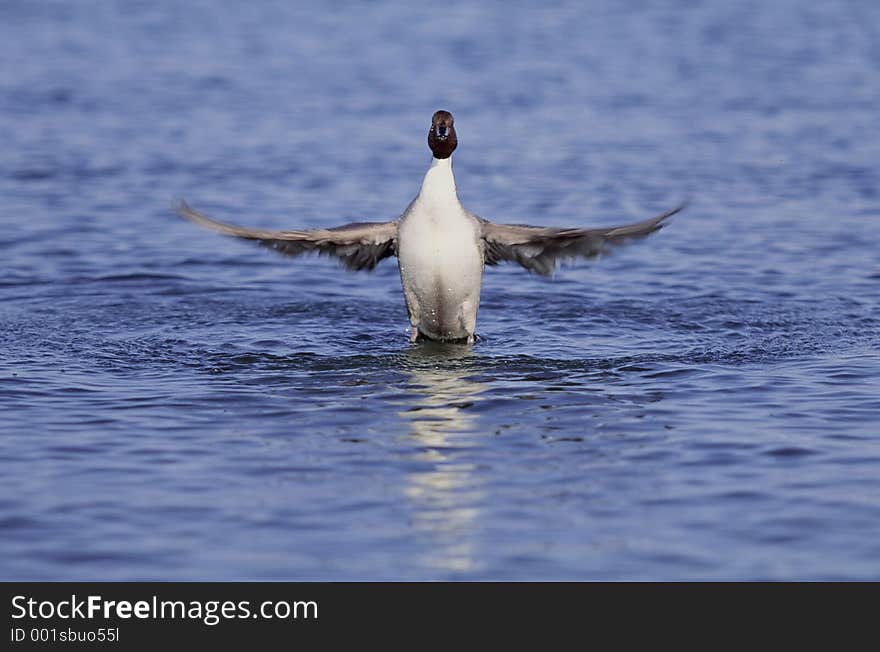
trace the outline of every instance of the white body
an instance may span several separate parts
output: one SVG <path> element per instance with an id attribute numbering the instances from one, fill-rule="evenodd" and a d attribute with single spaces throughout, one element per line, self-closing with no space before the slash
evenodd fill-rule
<path id="1" fill-rule="evenodd" d="M 464 209 L 458 199 L 452 169 L 451 158 L 435 159 L 425 177 L 419 194 L 404 213 L 399 224 L 397 250 L 402 284 L 414 336 L 418 332 L 434 340 L 473 339 L 484 265 L 479 221 Z"/>

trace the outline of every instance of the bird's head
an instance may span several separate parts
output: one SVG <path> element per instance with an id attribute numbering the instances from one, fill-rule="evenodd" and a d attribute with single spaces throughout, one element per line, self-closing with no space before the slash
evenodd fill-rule
<path id="1" fill-rule="evenodd" d="M 457 137 L 454 126 L 454 118 L 450 112 L 444 110 L 440 110 L 434 113 L 428 136 L 428 144 L 435 158 L 442 159 L 449 158 L 457 146 Z"/>

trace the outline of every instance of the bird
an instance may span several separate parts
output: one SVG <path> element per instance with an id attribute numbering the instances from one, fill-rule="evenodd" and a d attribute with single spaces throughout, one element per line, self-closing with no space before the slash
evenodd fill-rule
<path id="1" fill-rule="evenodd" d="M 504 262 L 516 263 L 531 272 L 543 276 L 552 276 L 560 261 L 595 258 L 622 244 L 644 237 L 661 229 L 669 218 L 682 210 L 685 203 L 644 221 L 615 226 L 595 228 L 538 226 L 494 223 L 469 212 L 459 201 L 452 165 L 452 155 L 458 144 L 453 115 L 447 110 L 437 110 L 432 117 L 427 137 L 432 159 L 418 194 L 398 218 L 383 222 L 359 222 L 331 228 L 278 231 L 243 227 L 215 220 L 192 208 L 182 199 L 176 205 L 177 212 L 194 223 L 225 235 L 252 241 L 288 256 L 296 256 L 310 252 L 335 257 L 349 270 L 373 270 L 382 260 L 396 256 L 410 327 L 410 342 L 425 340 L 473 344 L 476 337 L 476 323 L 484 268 Z"/>

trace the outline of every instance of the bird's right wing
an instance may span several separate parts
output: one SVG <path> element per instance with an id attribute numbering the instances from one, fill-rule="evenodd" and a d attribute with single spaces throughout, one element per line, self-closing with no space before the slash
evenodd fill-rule
<path id="1" fill-rule="evenodd" d="M 252 241 L 289 256 L 295 256 L 311 252 L 336 257 L 350 270 L 373 270 L 382 259 L 396 255 L 397 241 L 397 220 L 378 223 L 355 223 L 328 229 L 314 229 L 295 231 L 268 231 L 236 226 L 214 220 L 193 209 L 183 200 L 176 205 L 177 213 L 195 223 L 219 233 Z"/>

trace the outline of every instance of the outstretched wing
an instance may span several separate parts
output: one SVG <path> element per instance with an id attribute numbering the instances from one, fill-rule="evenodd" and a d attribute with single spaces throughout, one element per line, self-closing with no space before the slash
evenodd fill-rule
<path id="1" fill-rule="evenodd" d="M 593 258 L 627 242 L 646 236 L 664 227 L 664 221 L 684 208 L 684 204 L 653 218 L 636 223 L 606 228 L 565 228 L 496 224 L 480 218 L 484 245 L 484 259 L 486 265 L 495 265 L 503 261 L 515 262 L 535 273 L 546 276 L 552 275 L 558 261 L 579 258 Z"/>
<path id="2" fill-rule="evenodd" d="M 236 226 L 216 221 L 193 209 L 183 200 L 176 205 L 177 213 L 193 222 L 222 234 L 249 240 L 289 256 L 296 256 L 306 253 L 313 252 L 338 258 L 350 270 L 372 270 L 382 259 L 396 255 L 397 220 L 379 223 L 355 223 L 328 229 L 313 229 L 298 231 L 269 231 Z"/>

